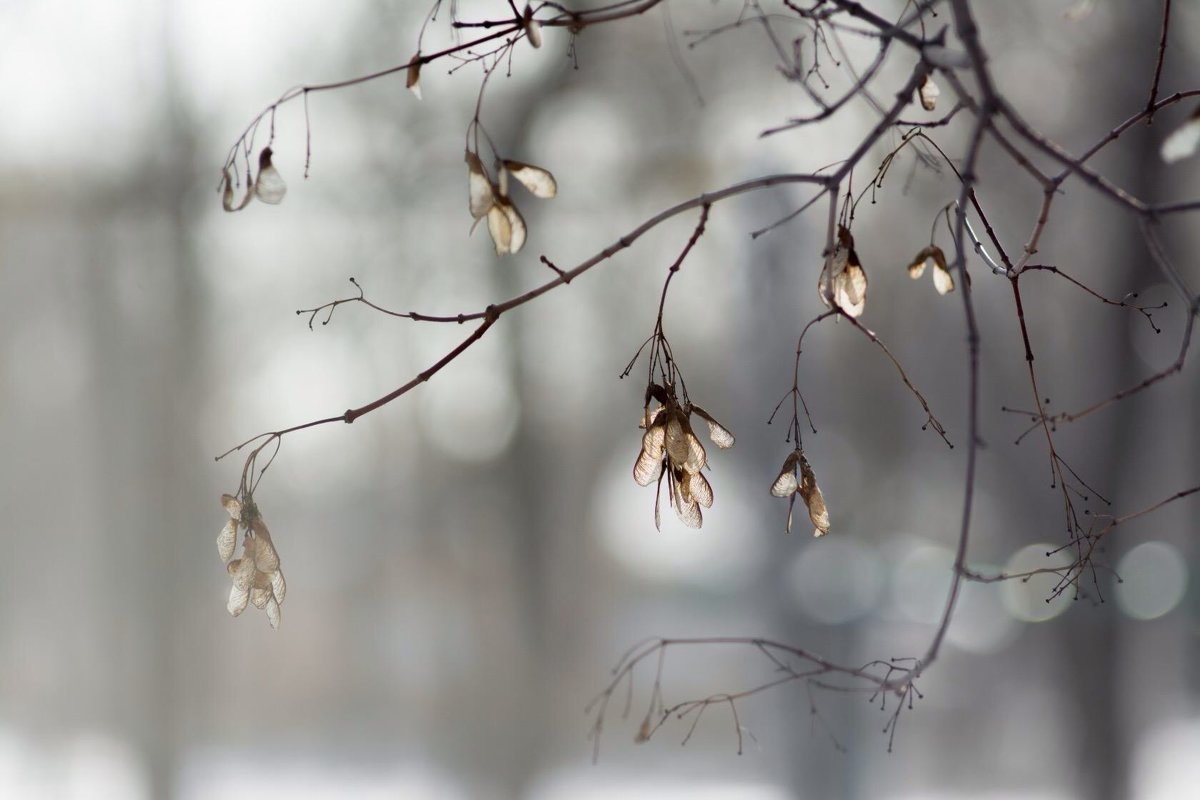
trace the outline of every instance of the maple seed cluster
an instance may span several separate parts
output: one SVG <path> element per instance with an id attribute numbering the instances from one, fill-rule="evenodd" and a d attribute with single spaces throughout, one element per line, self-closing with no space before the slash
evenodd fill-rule
<path id="1" fill-rule="evenodd" d="M 789 499 L 789 507 L 787 525 L 787 532 L 791 533 L 792 523 L 792 512 L 796 496 L 800 496 L 808 509 L 810 520 L 814 526 L 814 537 L 822 537 L 830 531 L 830 519 L 822 493 L 817 483 L 814 471 L 800 449 L 796 449 L 787 456 L 780 472 L 771 487 L 771 495 Z"/>
<path id="2" fill-rule="evenodd" d="M 498 159 L 496 170 L 498 178 L 493 182 L 475 151 L 467 150 L 464 157 L 468 167 L 469 210 L 476 223 L 486 218 L 488 230 L 498 255 L 517 254 L 526 241 L 526 223 L 508 196 L 509 177 L 514 178 L 536 197 L 547 199 L 556 197 L 557 185 L 552 173 L 540 167 L 510 159 Z"/>
<path id="3" fill-rule="evenodd" d="M 701 506 L 711 508 L 713 501 L 712 487 L 701 471 L 707 465 L 707 453 L 692 429 L 689 418 L 693 413 L 707 421 L 711 441 L 723 450 L 734 445 L 734 436 L 703 409 L 688 402 L 680 404 L 671 385 L 664 387 L 653 383 L 648 387 L 645 408 L 640 426 L 645 429 L 642 439 L 642 446 L 633 469 L 633 478 L 641 486 L 657 485 L 655 508 L 655 525 L 661 530 L 660 498 L 662 481 L 666 479 L 670 501 L 679 519 L 689 527 L 700 528 L 702 524 Z M 658 407 L 650 408 L 650 399 L 658 401 Z"/>
<path id="4" fill-rule="evenodd" d="M 247 190 L 238 204 L 234 206 L 234 182 L 231 168 L 224 171 L 221 184 L 223 209 L 227 212 L 235 212 L 244 209 L 250 201 L 256 197 L 262 202 L 273 205 L 281 204 L 287 190 L 286 183 L 272 162 L 272 148 L 266 147 L 260 152 L 258 176 L 252 180 L 247 174 Z"/>
<path id="5" fill-rule="evenodd" d="M 286 595 L 286 587 L 278 555 L 274 548 L 268 529 L 252 499 L 247 496 L 244 501 L 225 493 L 220 500 L 229 517 L 217 538 L 218 551 L 222 561 L 227 562 L 227 570 L 233 582 L 226 610 L 233 616 L 239 616 L 249 604 L 265 611 L 272 628 L 278 628 L 281 617 L 280 607 Z M 231 560 L 235 550 L 239 528 L 244 531 L 242 558 Z"/>

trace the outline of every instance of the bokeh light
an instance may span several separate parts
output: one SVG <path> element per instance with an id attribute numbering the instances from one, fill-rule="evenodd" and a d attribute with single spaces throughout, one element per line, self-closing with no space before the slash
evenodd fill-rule
<path id="1" fill-rule="evenodd" d="M 944 609 L 953 573 L 953 554 L 949 549 L 929 544 L 918 544 L 897 561 L 894 569 L 892 587 L 893 605 L 911 621 L 928 624 L 937 624 Z"/>
<path id="2" fill-rule="evenodd" d="M 1139 544 L 1126 553 L 1118 564 L 1117 572 L 1123 581 L 1116 586 L 1116 597 L 1118 605 L 1125 614 L 1136 619 L 1149 620 L 1163 616 L 1178 606 L 1184 596 L 1188 580 L 1188 569 L 1185 561 L 1177 548 L 1167 542 L 1153 541 Z"/>
<path id="3" fill-rule="evenodd" d="M 1016 579 L 1004 581 L 1001 586 L 1004 606 L 1014 618 L 1027 622 L 1042 622 L 1055 618 L 1064 612 L 1071 603 L 1073 592 L 1070 588 L 1058 594 L 1054 594 L 1060 580 L 1057 574 L 1045 573 L 1031 576 L 1028 580 Z M 1062 564 L 1068 559 L 1060 553 L 1047 558 L 1047 553 L 1057 549 L 1053 544 L 1039 543 L 1020 548 L 1009 560 L 1002 571 L 1008 574 L 1021 573 Z"/>

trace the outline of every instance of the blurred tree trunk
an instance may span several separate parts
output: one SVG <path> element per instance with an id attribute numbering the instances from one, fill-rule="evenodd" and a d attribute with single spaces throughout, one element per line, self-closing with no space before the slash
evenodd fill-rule
<path id="1" fill-rule="evenodd" d="M 121 424 L 104 424 L 105 453 L 124 453 L 123 464 L 99 470 L 108 484 L 106 496 L 128 498 L 130 515 L 110 512 L 110 524 L 136 542 L 133 568 L 122 567 L 120 574 L 141 576 L 131 586 L 130 607 L 123 610 L 138 620 L 140 653 L 136 667 L 124 674 L 133 703 L 123 711 L 147 769 L 149 796 L 157 800 L 178 796 L 182 760 L 188 749 L 188 723 L 196 713 L 184 648 L 190 640 L 188 607 L 199 589 L 189 577 L 201 549 L 199 532 L 180 527 L 179 521 L 205 518 L 199 469 L 191 434 L 198 418 L 203 357 L 200 333 L 204 311 L 197 281 L 197 261 L 191 235 L 195 214 L 188 198 L 201 179 L 193 163 L 198 124 L 181 100 L 186 94 L 180 84 L 171 4 L 160 8 L 162 97 L 155 141 L 148 142 L 145 168 L 117 207 L 107 228 L 135 225 L 136 249 L 116 247 L 119 263 L 96 265 L 93 296 L 100 307 L 94 312 L 107 335 L 97 338 L 106 385 L 103 395 L 111 413 L 104 416 Z M 130 303 L 115 295 L 119 286 L 145 288 L 145 305 L 125 317 L 114 311 Z M 142 268 L 154 271 L 143 276 L 129 273 Z"/>
<path id="2" fill-rule="evenodd" d="M 1113 600 L 1114 582 L 1101 580 L 1105 606 L 1080 608 L 1064 621 L 1065 688 L 1080 716 L 1074 732 L 1078 796 L 1106 800 L 1131 797 L 1131 767 L 1139 739 L 1129 715 L 1129 676 L 1122 671 L 1123 655 L 1131 631 Z M 1120 63 L 1123 70 L 1134 69 L 1146 79 L 1111 82 L 1128 89 L 1109 93 L 1110 104 L 1103 118 L 1114 122 L 1145 106 L 1154 66 L 1152 55 L 1159 34 L 1161 3 L 1124 10 L 1128 55 L 1114 59 L 1110 49 L 1092 53 L 1102 71 L 1107 64 Z M 1141 458 L 1132 457 L 1142 446 L 1139 437 L 1141 398 L 1136 396 L 1117 404 L 1109 419 L 1109 451 L 1104 470 L 1095 475 L 1097 486 L 1105 487 L 1118 512 L 1138 506 L 1141 500 L 1119 490 L 1130 484 Z M 1100 276 L 1109 276 L 1110 286 L 1139 287 L 1157 281 L 1145 244 L 1132 217 L 1124 213 L 1123 239 L 1113 247 L 1109 262 L 1101 265 Z M 1153 198 L 1160 164 L 1156 140 L 1147 126 L 1141 123 L 1120 139 L 1128 168 L 1116 181 L 1139 198 Z M 1112 338 L 1106 343 L 1104 365 L 1120 388 L 1132 385 L 1145 376 L 1146 369 L 1134 349 L 1127 319 L 1110 325 Z M 1131 545 L 1127 535 L 1109 537 L 1100 558 L 1114 567 Z"/>

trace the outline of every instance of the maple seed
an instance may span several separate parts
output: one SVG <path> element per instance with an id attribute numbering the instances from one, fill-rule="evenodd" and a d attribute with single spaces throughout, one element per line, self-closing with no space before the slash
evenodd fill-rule
<path id="1" fill-rule="evenodd" d="M 818 296 L 827 307 L 836 307 L 848 316 L 857 318 L 865 309 L 867 277 L 855 250 L 853 237 L 845 226 L 839 226 L 838 241 L 833 253 L 828 257 L 820 275 L 818 283 Z"/>
<path id="2" fill-rule="evenodd" d="M 1200 146 L 1200 106 L 1198 106 L 1184 123 L 1173 131 L 1163 142 L 1160 153 L 1164 162 L 1172 163 L 1192 156 Z"/>
<path id="3" fill-rule="evenodd" d="M 486 216 L 495 203 L 494 193 L 491 182 L 487 175 L 479 158 L 475 153 L 468 150 L 465 154 L 465 159 L 468 166 L 469 176 L 469 207 L 472 217 L 477 220 Z"/>
<path id="4" fill-rule="evenodd" d="M 652 730 L 651 725 L 651 721 L 649 713 L 642 723 L 634 739 L 635 744 L 642 744 L 649 741 Z"/>
<path id="5" fill-rule="evenodd" d="M 281 175 L 272 164 L 272 150 L 269 146 L 260 152 L 258 177 L 255 183 L 254 192 L 261 201 L 274 205 L 281 203 L 287 191 L 286 184 Z"/>
<path id="6" fill-rule="evenodd" d="M 533 18 L 533 11 L 531 5 L 527 4 L 525 7 L 522 18 L 522 23 L 527 37 L 532 47 L 536 49 L 541 47 L 542 41 L 541 27 L 539 22 Z"/>
<path id="7" fill-rule="evenodd" d="M 770 490 L 773 496 L 790 499 L 786 531 L 790 533 L 792 525 L 792 513 L 796 496 L 800 496 L 805 503 L 809 513 L 810 520 L 814 526 L 814 537 L 822 537 L 830 531 L 830 520 L 823 496 L 817 484 L 814 471 L 801 450 L 797 449 L 788 455 Z"/>
<path id="8" fill-rule="evenodd" d="M 934 82 L 928 73 L 923 78 L 918 91 L 920 102 L 924 110 L 931 111 L 935 109 L 937 100 L 940 95 L 940 89 Z"/>
<path id="9" fill-rule="evenodd" d="M 940 295 L 944 295 L 954 290 L 954 283 L 953 278 L 947 266 L 946 258 L 941 248 L 934 245 L 930 245 L 919 252 L 907 266 L 909 277 L 915 280 L 920 278 L 924 273 L 927 264 L 932 264 L 932 272 L 935 289 Z"/>
<path id="10" fill-rule="evenodd" d="M 222 183 L 222 207 L 227 212 L 234 212 L 242 210 L 250 201 L 255 196 L 254 187 L 252 183 L 247 187 L 247 191 L 243 196 L 241 202 L 235 206 L 233 202 L 234 191 L 233 186 L 234 181 L 231 173 L 231 169 L 227 169 L 223 172 Z"/>
<path id="11" fill-rule="evenodd" d="M 814 472 L 805 457 L 801 454 L 800 459 L 801 477 L 798 492 L 806 504 L 809 512 L 810 520 L 815 527 L 814 536 L 821 537 L 828 533 L 830 528 L 830 519 L 821 490 L 817 484 Z"/>
<path id="12" fill-rule="evenodd" d="M 496 242 L 497 254 L 510 253 L 515 254 L 521 250 L 525 242 L 527 232 L 525 223 L 523 218 L 515 206 L 506 200 L 498 199 L 496 207 L 501 210 L 507 219 L 510 232 L 508 243 L 506 248 L 502 250 L 499 242 Z"/>
<path id="13" fill-rule="evenodd" d="M 502 163 L 502 176 L 507 172 L 533 194 L 537 197 L 545 199 L 555 198 L 557 192 L 557 185 L 553 176 L 549 171 L 537 166 L 506 158 Z M 507 196 L 506 185 L 506 180 L 502 177 L 502 194 Z"/>
<path id="14" fill-rule="evenodd" d="M 420 54 L 419 51 L 411 60 L 407 71 L 406 80 L 406 88 L 416 96 L 418 100 L 422 99 L 422 94 L 420 84 L 420 71 L 421 67 Z"/>

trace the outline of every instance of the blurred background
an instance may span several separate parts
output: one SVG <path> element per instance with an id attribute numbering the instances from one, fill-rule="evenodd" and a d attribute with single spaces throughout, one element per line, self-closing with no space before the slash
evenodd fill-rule
<path id="1" fill-rule="evenodd" d="M 289 436 L 256 494 L 291 588 L 277 633 L 256 610 L 232 620 L 224 608 L 230 582 L 213 546 L 242 462 L 213 456 L 254 434 L 343 412 L 406 382 L 466 336 L 466 328 L 415 324 L 347 305 L 313 331 L 295 311 L 353 293 L 352 275 L 378 304 L 429 313 L 472 312 L 550 279 L 539 254 L 569 268 L 676 201 L 763 173 L 811 171 L 842 158 L 878 117 L 862 100 L 824 124 L 760 139 L 759 132 L 813 108 L 782 76 L 761 26 L 748 23 L 692 48 L 689 33 L 736 21 L 742 2 L 680 3 L 578 36 L 548 29 L 541 51 L 522 44 L 489 86 L 481 118 L 503 155 L 552 169 L 561 189 L 553 202 L 515 194 L 530 235 L 521 255 L 497 260 L 484 230 L 470 238 L 462 147 L 479 85 L 479 65 L 425 67 L 421 102 L 404 90 L 403 75 L 310 99 L 312 174 L 304 181 L 304 105 L 289 104 L 276 117 L 275 163 L 291 187 L 283 204 L 222 213 L 216 189 L 225 152 L 252 117 L 290 85 L 340 79 L 407 61 L 428 3 L 134 0 L 91 4 L 5 0 L 0 14 L 0 382 L 0 798 L 833 798 L 1178 798 L 1200 782 L 1200 628 L 1196 499 L 1178 502 L 1118 530 L 1102 556 L 1126 581 L 1101 573 L 1098 596 L 1045 603 L 1052 581 L 967 586 L 945 647 L 887 753 L 886 713 L 862 697 L 782 686 L 739 705 L 745 753 L 725 708 L 710 709 L 683 748 L 688 722 L 669 722 L 645 745 L 632 742 L 647 705 L 652 665 L 637 674 L 628 719 L 619 692 L 593 764 L 586 707 L 626 647 L 647 636 L 769 635 L 846 663 L 923 654 L 944 601 L 961 505 L 965 448 L 946 449 L 882 353 L 847 325 L 827 322 L 810 331 L 798 374 L 818 432 L 804 439 L 834 520 L 829 538 L 784 534 L 785 504 L 766 492 L 790 447 L 770 411 L 791 385 L 796 334 L 816 313 L 824 206 L 755 240 L 748 236 L 808 199 L 800 187 L 769 189 L 721 205 L 670 289 L 664 324 L 692 397 L 739 437 L 732 451 L 709 450 L 716 503 L 697 532 L 666 515 L 655 532 L 652 493 L 631 481 L 644 383 L 617 376 L 652 329 L 662 280 L 696 221 L 685 214 L 569 285 L 505 316 L 486 338 L 420 389 L 351 425 L 326 426 Z M 1052 411 L 1081 408 L 1172 363 L 1183 331 L 1182 306 L 1149 260 L 1132 219 L 1075 181 L 1056 203 L 1039 255 L 1113 298 L 1136 290 L 1162 332 L 1046 273 L 1022 282 L 1039 377 Z M 1048 135 L 1077 153 L 1145 105 L 1160 27 L 1158 3 L 975 3 L 1000 88 Z M 872 282 L 864 321 L 887 342 L 958 444 L 965 440 L 965 347 L 961 302 L 908 279 L 903 269 L 956 189 L 951 176 L 907 155 L 856 217 L 857 247 Z M 979 570 L 1039 567 L 1064 533 L 1044 444 L 999 407 L 1031 405 L 1010 287 L 971 260 L 983 345 L 982 450 L 970 562 Z M 1120 515 L 1198 483 L 1200 381 L 1194 359 L 1176 378 L 1057 433 L 1059 451 Z M 1157 147 L 1192 108 L 1180 104 L 1130 131 L 1093 162 L 1122 187 L 1153 202 L 1196 197 L 1200 161 L 1163 167 Z M 666 704 L 752 686 L 772 677 L 772 664 L 748 647 L 670 649 L 662 678 Z M 1042 194 L 990 145 L 983 152 L 981 200 L 1012 253 L 1027 239 Z M 1200 7 L 1176 3 L 1161 93 L 1195 87 Z M 1197 287 L 1195 218 L 1171 219 L 1162 234 L 1180 268 Z M 871 93 L 888 103 L 913 63 L 897 52 Z M 849 36 L 835 58 L 865 69 L 875 44 Z M 964 151 L 965 119 L 930 132 L 950 155 Z M 458 3 L 462 19 L 504 16 L 504 2 Z M 453 41 L 444 11 L 427 35 L 425 53 Z M 848 79 L 821 53 L 835 92 Z M 777 19 L 785 43 L 805 29 Z M 895 18 L 902 2 L 869 4 Z"/>

